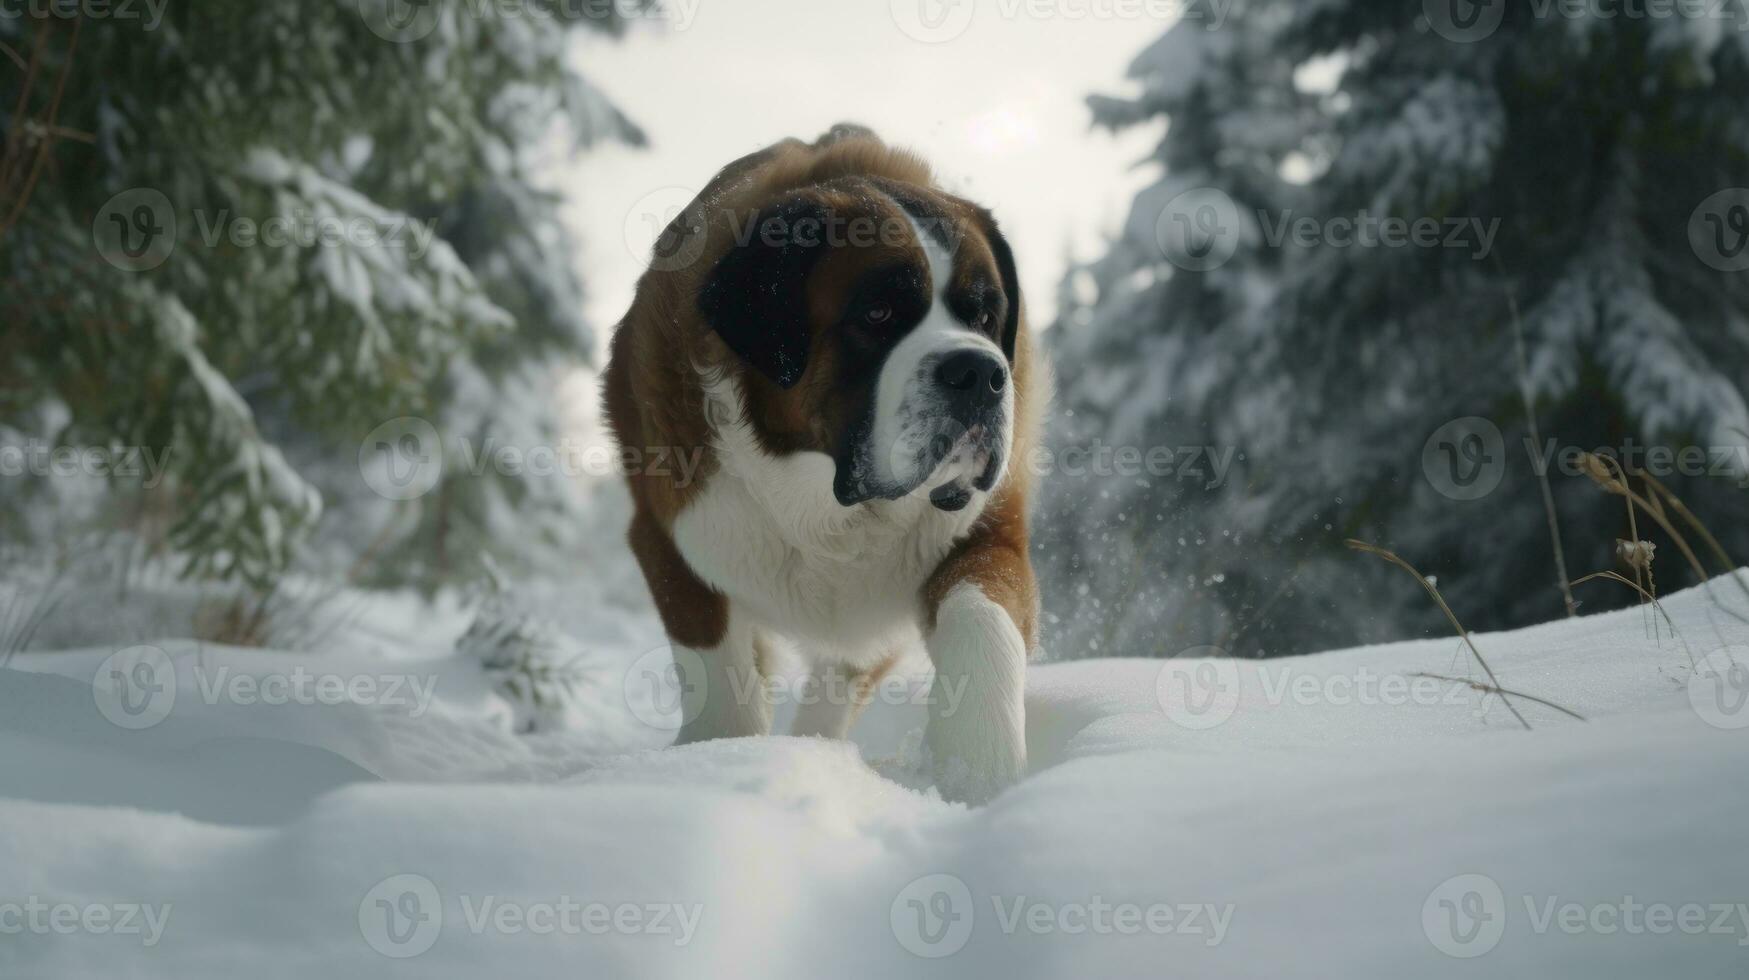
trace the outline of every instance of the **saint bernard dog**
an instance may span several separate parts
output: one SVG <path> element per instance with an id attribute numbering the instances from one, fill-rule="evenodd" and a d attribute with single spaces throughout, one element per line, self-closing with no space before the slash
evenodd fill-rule
<path id="1" fill-rule="evenodd" d="M 949 800 L 984 802 L 1026 771 L 1023 671 L 1036 642 L 1039 600 L 1028 556 L 1028 473 L 1020 464 L 1034 446 L 1050 381 L 1026 325 L 1013 256 L 989 211 L 937 188 L 926 162 L 857 126 L 838 125 L 812 144 L 790 139 L 729 164 L 666 229 L 613 340 L 604 386 L 605 413 L 623 452 L 697 454 L 692 481 L 646 471 L 628 475 L 635 510 L 628 536 L 674 651 L 686 704 L 678 743 L 768 733 L 773 709 L 763 687 L 776 637 L 787 638 L 810 662 L 812 691 L 795 720 L 794 733 L 843 738 L 885 672 L 921 640 L 935 668 L 926 741 L 937 786 Z"/>

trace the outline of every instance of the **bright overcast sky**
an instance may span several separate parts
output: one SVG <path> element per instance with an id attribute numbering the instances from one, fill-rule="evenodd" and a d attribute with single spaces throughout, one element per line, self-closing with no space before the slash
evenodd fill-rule
<path id="1" fill-rule="evenodd" d="M 726 162 L 786 136 L 812 139 L 840 119 L 866 123 L 888 140 L 922 151 L 948 189 L 992 207 L 1014 247 L 1033 325 L 1048 324 L 1070 249 L 1080 259 L 1098 254 L 1102 236 L 1117 228 L 1135 192 L 1151 179 L 1152 169 L 1135 167 L 1160 137 L 1158 125 L 1114 135 L 1090 129 L 1085 95 L 1131 91 L 1123 76 L 1130 59 L 1170 25 L 1145 13 L 1150 4 L 1123 0 L 788 0 L 667 0 L 674 13 L 667 24 L 643 25 L 619 42 L 590 40 L 579 49 L 583 69 L 651 138 L 646 149 L 598 148 L 578 158 L 564 173 L 568 221 L 580 236 L 589 318 L 603 339 L 624 312 L 658 224 L 671 216 Z"/>

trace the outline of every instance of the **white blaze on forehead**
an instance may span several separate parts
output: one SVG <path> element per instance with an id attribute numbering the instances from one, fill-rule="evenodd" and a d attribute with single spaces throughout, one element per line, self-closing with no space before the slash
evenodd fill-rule
<path id="1" fill-rule="evenodd" d="M 954 317 L 947 303 L 947 292 L 953 280 L 954 255 L 907 211 L 906 215 L 927 259 L 932 283 L 932 302 L 925 316 L 888 355 L 878 379 L 871 430 L 871 463 L 878 480 L 905 487 L 916 487 L 932 474 L 918 472 L 926 445 L 941 434 L 949 415 L 934 387 L 930 374 L 943 355 L 957 350 L 982 349 L 1005 361 L 1001 348 Z M 1012 417 L 1012 385 L 1005 392 L 1002 419 Z"/>
<path id="2" fill-rule="evenodd" d="M 936 236 L 922 226 L 915 217 L 907 211 L 906 217 L 925 254 L 931 274 L 933 294 L 937 301 L 944 299 L 948 285 L 952 278 L 954 254 L 948 250 Z"/>

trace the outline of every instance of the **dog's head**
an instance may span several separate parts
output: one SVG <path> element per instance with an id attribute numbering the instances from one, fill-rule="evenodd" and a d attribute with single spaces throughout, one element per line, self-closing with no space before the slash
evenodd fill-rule
<path id="1" fill-rule="evenodd" d="M 883 178 L 852 176 L 785 193 L 756 209 L 724 215 L 733 242 L 706 276 L 698 293 L 698 312 L 731 353 L 743 396 L 744 417 L 768 453 L 823 452 L 835 459 L 834 495 L 843 506 L 925 492 L 940 510 L 957 511 L 1001 481 L 1012 449 L 1016 410 L 1015 355 L 1022 314 L 1013 254 L 987 211 L 932 189 Z"/>

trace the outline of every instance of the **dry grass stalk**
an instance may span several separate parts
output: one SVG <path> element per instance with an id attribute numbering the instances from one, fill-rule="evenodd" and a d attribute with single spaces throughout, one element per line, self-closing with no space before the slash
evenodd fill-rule
<path id="1" fill-rule="evenodd" d="M 1727 576 L 1749 597 L 1749 586 L 1737 572 L 1737 567 L 1715 536 L 1683 502 L 1659 480 L 1648 473 L 1635 472 L 1653 491 L 1655 496 L 1661 498 L 1699 535 L 1706 546 L 1723 568 Z"/>
<path id="2" fill-rule="evenodd" d="M 1633 581 L 1613 571 L 1603 571 L 1582 577 L 1574 582 L 1575 587 L 1594 580 L 1608 580 L 1617 582 L 1636 590 L 1644 601 L 1649 603 L 1658 614 L 1663 617 L 1666 623 L 1672 631 L 1673 636 L 1682 644 L 1692 667 L 1695 663 L 1692 650 L 1686 642 L 1673 620 L 1663 608 L 1656 596 Z"/>
<path id="3" fill-rule="evenodd" d="M 1588 475 L 1607 492 L 1624 497 L 1629 505 L 1630 523 L 1636 506 L 1654 520 L 1671 538 L 1695 572 L 1704 581 L 1709 581 L 1710 577 L 1683 536 L 1670 521 L 1662 506 L 1636 493 L 1627 482 L 1627 475 L 1614 459 L 1587 453 L 1582 456 L 1583 465 Z M 1633 532 L 1636 540 L 1638 536 L 1636 527 Z"/>
<path id="4" fill-rule="evenodd" d="M 343 597 L 340 586 L 302 587 L 282 580 L 264 591 L 240 590 L 230 595 L 204 597 L 193 612 L 193 636 L 203 641 L 241 647 L 315 651 L 329 645 L 332 636 L 350 625 L 362 609 L 358 602 L 336 605 Z"/>
<path id="5" fill-rule="evenodd" d="M 1380 557 L 1403 569 L 1416 578 L 1442 611 L 1469 649 L 1473 657 L 1487 675 L 1493 689 L 1502 693 L 1502 702 L 1527 731 L 1532 727 L 1510 700 L 1503 696 L 1505 692 L 1491 668 L 1481 654 L 1468 631 L 1462 625 L 1432 582 L 1406 561 L 1391 551 L 1354 539 L 1347 539 L 1346 544 L 1351 548 Z"/>
<path id="6" fill-rule="evenodd" d="M 1580 721 L 1586 720 L 1582 715 L 1556 703 L 1536 696 L 1513 690 L 1505 689 L 1482 683 L 1470 678 L 1460 678 L 1429 672 L 1415 672 L 1409 676 L 1427 678 L 1464 685 L 1479 692 L 1499 695 L 1504 703 L 1507 695 L 1518 697 L 1543 705 Z"/>
<path id="7" fill-rule="evenodd" d="M 203 600 L 194 612 L 193 630 L 196 637 L 205 641 L 240 647 L 262 648 L 270 645 L 273 613 L 272 601 L 273 589 L 257 594 L 253 599 L 239 594 L 222 600 Z"/>
<path id="8" fill-rule="evenodd" d="M 1631 527 L 1636 507 L 1654 520 L 1675 544 L 1693 571 L 1710 590 L 1711 578 L 1685 537 L 1670 519 L 1665 503 L 1710 542 L 1710 547 L 1728 572 L 1728 577 L 1749 596 L 1749 588 L 1735 572 L 1735 566 L 1713 536 L 1675 495 L 1654 478 L 1642 473 L 1636 473 L 1651 491 L 1651 498 L 1635 493 L 1628 481 L 1628 473 L 1613 459 L 1586 453 L 1581 457 L 1585 473 L 1605 491 L 1625 498 L 1628 503 Z M 1719 607 L 1735 618 L 1749 622 L 1742 614 L 1718 602 Z"/>
<path id="9" fill-rule="evenodd" d="M 1530 380 L 1521 318 L 1514 291 L 1508 286 L 1505 291 L 1513 337 L 1518 386 L 1528 431 L 1534 445 L 1542 445 L 1534 404 L 1534 394 Z M 1553 552 L 1554 561 L 1567 615 L 1571 619 L 1579 615 L 1566 562 L 1555 502 L 1546 467 L 1536 470 Z M 1505 276 L 1504 266 L 1497 253 L 1494 260 L 1503 280 Z"/>
<path id="10" fill-rule="evenodd" d="M 42 625 L 52 616 L 65 597 L 57 579 L 40 592 L 28 598 L 22 586 L 15 590 L 0 617 L 0 669 L 7 667 L 14 656 L 28 649 Z"/>

